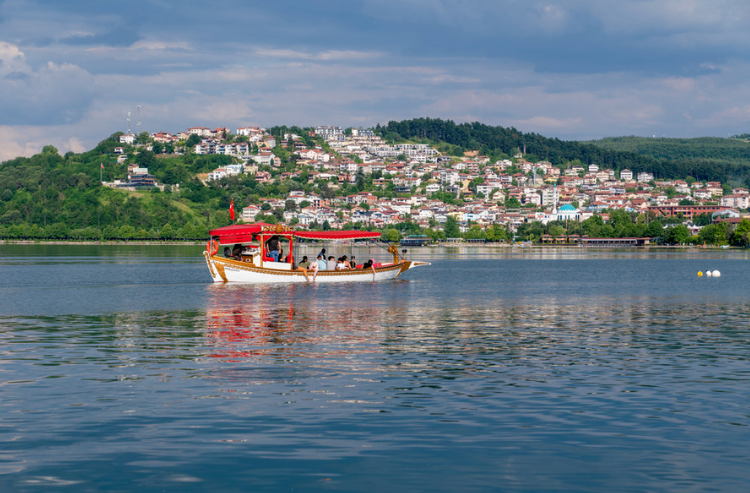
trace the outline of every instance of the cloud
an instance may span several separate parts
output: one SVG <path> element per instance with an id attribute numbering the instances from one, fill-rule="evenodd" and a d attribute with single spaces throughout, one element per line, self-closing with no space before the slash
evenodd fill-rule
<path id="1" fill-rule="evenodd" d="M 320 52 L 305 52 L 288 49 L 268 49 L 256 48 L 254 51 L 255 56 L 272 58 L 277 59 L 295 59 L 325 61 L 356 60 L 371 59 L 381 57 L 382 53 L 371 51 L 372 52 L 349 50 L 331 50 Z"/>
<path id="2" fill-rule="evenodd" d="M 121 26 L 105 32 L 93 34 L 80 34 L 65 36 L 58 41 L 63 44 L 90 46 L 96 46 L 100 45 L 109 46 L 130 46 L 142 39 L 133 29 L 122 27 Z"/>
<path id="3" fill-rule="evenodd" d="M 4 96 L 0 102 L 0 126 L 24 131 L 12 134 L 17 152 L 27 152 L 31 145 L 54 144 L 63 152 L 93 145 L 116 130 L 125 130 L 126 112 L 141 104 L 143 129 L 177 131 L 193 125 L 220 126 L 292 124 L 370 125 L 387 120 L 427 116 L 502 125 L 571 139 L 623 134 L 722 135 L 747 131 L 746 81 L 750 74 L 750 56 L 744 48 L 750 41 L 750 11 L 745 0 L 475 0 L 380 0 L 265 3 L 258 5 L 232 0 L 218 6 L 197 0 L 186 0 L 177 7 L 163 0 L 133 0 L 126 6 L 98 1 L 8 0 L 0 3 L 0 90 Z"/>
<path id="4" fill-rule="evenodd" d="M 90 102 L 93 85 L 93 80 L 85 71 L 71 64 L 57 64 L 50 62 L 36 70 L 32 69 L 26 62 L 24 53 L 15 45 L 3 42 L 0 46 L 0 92 L 4 95 L 0 100 L 0 125 L 50 125 L 75 122 L 83 116 Z"/>

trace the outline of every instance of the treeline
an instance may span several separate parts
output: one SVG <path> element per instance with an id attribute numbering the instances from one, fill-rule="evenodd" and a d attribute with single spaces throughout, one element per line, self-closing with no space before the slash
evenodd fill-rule
<path id="1" fill-rule="evenodd" d="M 553 237 L 577 235 L 581 236 L 586 235 L 593 238 L 610 238 L 649 237 L 662 244 L 671 245 L 701 244 L 714 245 L 729 245 L 749 247 L 750 221 L 743 219 L 735 228 L 724 222 L 713 223 L 711 215 L 705 214 L 693 218 L 694 223 L 702 227 L 697 235 L 692 235 L 688 227 L 682 224 L 683 218 L 679 217 L 656 218 L 618 210 L 608 211 L 610 217 L 608 222 L 604 222 L 601 216 L 595 215 L 581 222 L 573 221 L 566 223 L 562 221 L 555 221 L 544 224 L 538 221 L 523 224 L 518 227 L 516 239 L 523 241 L 541 242 L 543 235 L 547 234 Z"/>
<path id="2" fill-rule="evenodd" d="M 699 138 L 653 138 L 629 136 L 625 137 L 611 137 L 590 141 L 589 143 L 602 148 L 614 151 L 629 152 L 646 155 L 659 159 L 676 160 L 707 160 L 719 162 L 726 161 L 736 161 L 740 163 L 750 163 L 750 144 L 741 139 L 731 138 L 703 137 Z"/>
<path id="3" fill-rule="evenodd" d="M 700 141 L 686 147 L 685 152 L 678 152 L 681 139 L 661 139 L 679 141 L 668 144 L 675 147 L 671 152 L 653 152 L 636 145 L 614 144 L 615 139 L 591 142 L 565 141 L 554 138 L 548 138 L 535 133 L 524 133 L 512 127 L 491 126 L 477 122 L 457 124 L 450 120 L 420 118 L 400 121 L 391 121 L 385 126 L 377 125 L 376 130 L 384 139 L 391 141 L 415 140 L 436 143 L 439 148 L 442 141 L 452 147 L 443 148 L 456 155 L 462 155 L 463 151 L 476 150 L 493 158 L 501 156 L 512 156 L 525 148 L 529 160 L 546 160 L 560 167 L 577 160 L 584 164 L 595 164 L 616 170 L 629 169 L 636 173 L 649 172 L 659 179 L 675 179 L 690 176 L 700 181 L 715 181 L 745 183 L 750 177 L 750 154 L 740 146 L 749 146 L 737 139 L 718 147 L 718 143 L 713 144 L 712 150 L 721 151 L 725 159 L 713 159 L 711 151 L 697 152 Z M 706 144 L 711 144 L 713 139 L 705 139 Z M 729 139 L 714 139 L 723 142 Z"/>

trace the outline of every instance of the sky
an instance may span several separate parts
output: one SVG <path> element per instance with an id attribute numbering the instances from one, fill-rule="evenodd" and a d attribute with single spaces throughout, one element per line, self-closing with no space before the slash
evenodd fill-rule
<path id="1" fill-rule="evenodd" d="M 179 132 L 193 126 L 226 127 L 287 125 L 360 127 L 419 117 L 481 122 L 568 140 L 626 135 L 684 137 L 733 135 L 750 132 L 750 8 L 748 0 L 390 0 L 262 2 L 227 0 L 221 2 L 149 0 L 107 2 L 93 0 L 0 0 L 0 161 L 39 152 L 44 145 L 55 145 L 61 153 L 86 151 L 116 131 L 127 131 L 127 113 L 131 111 L 131 130 Z"/>

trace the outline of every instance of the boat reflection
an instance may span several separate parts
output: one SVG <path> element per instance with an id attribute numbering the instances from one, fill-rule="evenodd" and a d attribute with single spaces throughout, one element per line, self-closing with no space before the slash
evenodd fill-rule
<path id="1" fill-rule="evenodd" d="M 334 310 L 310 296 L 296 296 L 295 291 L 298 287 L 294 285 L 267 286 L 217 284 L 208 286 L 209 301 L 206 312 L 206 334 L 213 349 L 209 356 L 235 362 L 256 357 L 269 357 L 289 359 L 304 358 L 319 358 L 374 351 L 383 334 L 382 326 L 378 323 L 376 309 L 370 308 L 339 306 Z"/>

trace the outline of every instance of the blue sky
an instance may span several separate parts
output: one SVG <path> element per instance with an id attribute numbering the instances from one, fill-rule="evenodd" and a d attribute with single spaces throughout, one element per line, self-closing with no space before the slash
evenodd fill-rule
<path id="1" fill-rule="evenodd" d="M 255 2 L 228 0 L 222 2 L 147 0 L 104 2 L 97 0 L 0 0 L 0 160 L 36 152 L 49 143 L 63 151 L 85 151 L 113 132 L 126 130 L 127 112 L 141 105 L 141 130 L 178 132 L 190 126 L 319 125 L 365 126 L 423 116 L 500 125 L 567 140 L 622 135 L 660 135 L 686 137 L 750 132 L 750 2 L 739 0 L 565 0 L 395 0 Z"/>

